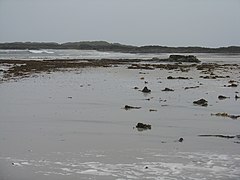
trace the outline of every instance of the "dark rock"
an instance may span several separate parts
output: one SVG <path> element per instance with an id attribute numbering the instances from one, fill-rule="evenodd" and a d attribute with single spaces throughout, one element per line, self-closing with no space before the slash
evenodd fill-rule
<path id="1" fill-rule="evenodd" d="M 193 78 L 185 77 L 176 77 L 168 76 L 167 79 L 175 79 L 186 80 L 191 79 Z"/>
<path id="2" fill-rule="evenodd" d="M 151 125 L 147 124 L 139 123 L 136 125 L 136 128 L 145 130 L 150 129 L 151 129 Z"/>
<path id="3" fill-rule="evenodd" d="M 177 141 L 182 142 L 183 142 L 183 140 L 185 139 L 181 138 Z"/>
<path id="4" fill-rule="evenodd" d="M 214 75 L 216 76 L 211 75 L 209 76 L 200 76 L 200 78 L 207 79 L 211 79 L 224 78 L 229 78 L 229 76 L 222 76 Z"/>
<path id="5" fill-rule="evenodd" d="M 231 139 L 236 137 L 236 136 L 222 135 L 199 135 L 197 136 L 204 137 L 217 137 Z"/>
<path id="6" fill-rule="evenodd" d="M 195 86 L 191 87 L 186 87 L 184 88 L 185 90 L 190 89 L 200 88 L 198 87 L 200 86 Z"/>
<path id="7" fill-rule="evenodd" d="M 239 99 L 240 97 L 237 95 L 235 95 L 235 99 Z"/>
<path id="8" fill-rule="evenodd" d="M 229 115 L 228 117 L 232 119 L 236 119 L 240 117 L 240 115 Z"/>
<path id="9" fill-rule="evenodd" d="M 168 61 L 179 62 L 193 62 L 198 63 L 201 61 L 199 60 L 198 60 L 196 56 L 190 55 L 186 56 L 182 55 L 170 55 L 168 59 L 170 60 Z"/>
<path id="10" fill-rule="evenodd" d="M 173 91 L 175 90 L 168 88 L 166 88 L 161 91 Z"/>
<path id="11" fill-rule="evenodd" d="M 126 104 L 124 108 L 125 110 L 136 109 L 140 109 L 142 107 L 136 107 L 127 105 Z"/>
<path id="12" fill-rule="evenodd" d="M 237 83 L 238 82 L 234 80 L 230 80 L 229 82 L 228 80 L 228 83 L 233 84 L 233 83 Z"/>
<path id="13" fill-rule="evenodd" d="M 229 114 L 224 112 L 223 113 L 219 113 L 213 114 L 213 113 L 210 115 L 214 116 L 212 115 L 224 117 L 229 117 Z"/>
<path id="14" fill-rule="evenodd" d="M 208 106 L 208 101 L 207 101 L 204 99 L 199 99 L 201 100 L 194 101 L 193 104 L 194 104 L 202 106 Z"/>
<path id="15" fill-rule="evenodd" d="M 227 86 L 229 87 L 237 87 L 238 85 L 233 83 L 229 85 Z"/>
<path id="16" fill-rule="evenodd" d="M 146 93 L 150 93 L 152 91 L 145 86 L 142 91 L 142 92 Z"/>
<path id="17" fill-rule="evenodd" d="M 230 97 L 222 96 L 224 95 L 219 95 L 218 98 L 219 100 L 223 100 L 227 98 L 231 98 Z"/>
<path id="18" fill-rule="evenodd" d="M 154 109 L 149 109 L 150 112 L 156 112 L 158 110 Z"/>
<path id="19" fill-rule="evenodd" d="M 232 119 L 236 119 L 240 117 L 240 115 L 230 115 L 227 113 L 224 112 L 222 113 L 210 114 L 212 115 L 224 117 L 228 117 Z"/>

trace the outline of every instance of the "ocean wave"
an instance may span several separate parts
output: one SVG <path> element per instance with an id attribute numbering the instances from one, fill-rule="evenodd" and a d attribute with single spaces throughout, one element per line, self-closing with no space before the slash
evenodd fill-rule
<path id="1" fill-rule="evenodd" d="M 42 53 L 48 54 L 52 54 L 55 52 L 44 50 L 28 50 L 29 53 L 38 54 L 44 54 Z"/>

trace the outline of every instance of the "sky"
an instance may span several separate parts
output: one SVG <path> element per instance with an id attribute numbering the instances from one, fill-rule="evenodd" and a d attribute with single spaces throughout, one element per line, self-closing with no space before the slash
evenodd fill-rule
<path id="1" fill-rule="evenodd" d="M 41 42 L 56 42 L 61 43 L 65 42 L 88 41 L 102 40 L 114 43 L 119 43 L 131 45 L 139 45 L 188 46 L 219 47 L 225 46 L 240 45 L 240 0 L 0 0 L 0 42 L 32 41 Z"/>

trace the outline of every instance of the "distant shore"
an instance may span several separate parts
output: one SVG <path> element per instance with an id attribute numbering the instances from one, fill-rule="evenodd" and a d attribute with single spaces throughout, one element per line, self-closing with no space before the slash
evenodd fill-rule
<path id="1" fill-rule="evenodd" d="M 65 49 L 88 50 L 95 50 L 99 51 L 110 52 L 135 53 L 220 53 L 231 54 L 240 53 L 240 46 L 233 46 L 213 48 L 205 47 L 172 47 L 156 45 L 137 46 L 125 45 L 117 43 L 111 43 L 104 41 L 84 41 L 80 42 L 70 42 L 59 44 L 61 43 L 49 42 L 20 42 L 4 43 L 0 43 L 0 49 L 32 49 L 36 50 L 41 49 Z"/>

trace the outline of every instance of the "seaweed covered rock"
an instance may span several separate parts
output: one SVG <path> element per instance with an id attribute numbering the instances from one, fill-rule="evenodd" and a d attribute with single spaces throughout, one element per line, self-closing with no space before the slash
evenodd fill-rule
<path id="1" fill-rule="evenodd" d="M 194 101 L 193 104 L 203 106 L 208 106 L 208 101 L 204 99 L 199 99 L 201 100 Z"/>
<path id="2" fill-rule="evenodd" d="M 198 60 L 196 56 L 190 55 L 185 56 L 183 55 L 170 55 L 168 59 L 170 60 L 168 61 L 177 62 L 185 62 L 198 63 L 200 62 L 199 58 Z"/>
<path id="3" fill-rule="evenodd" d="M 147 130 L 148 128 L 150 130 L 151 129 L 151 125 L 142 123 L 138 123 L 136 126 L 137 129 Z"/>

